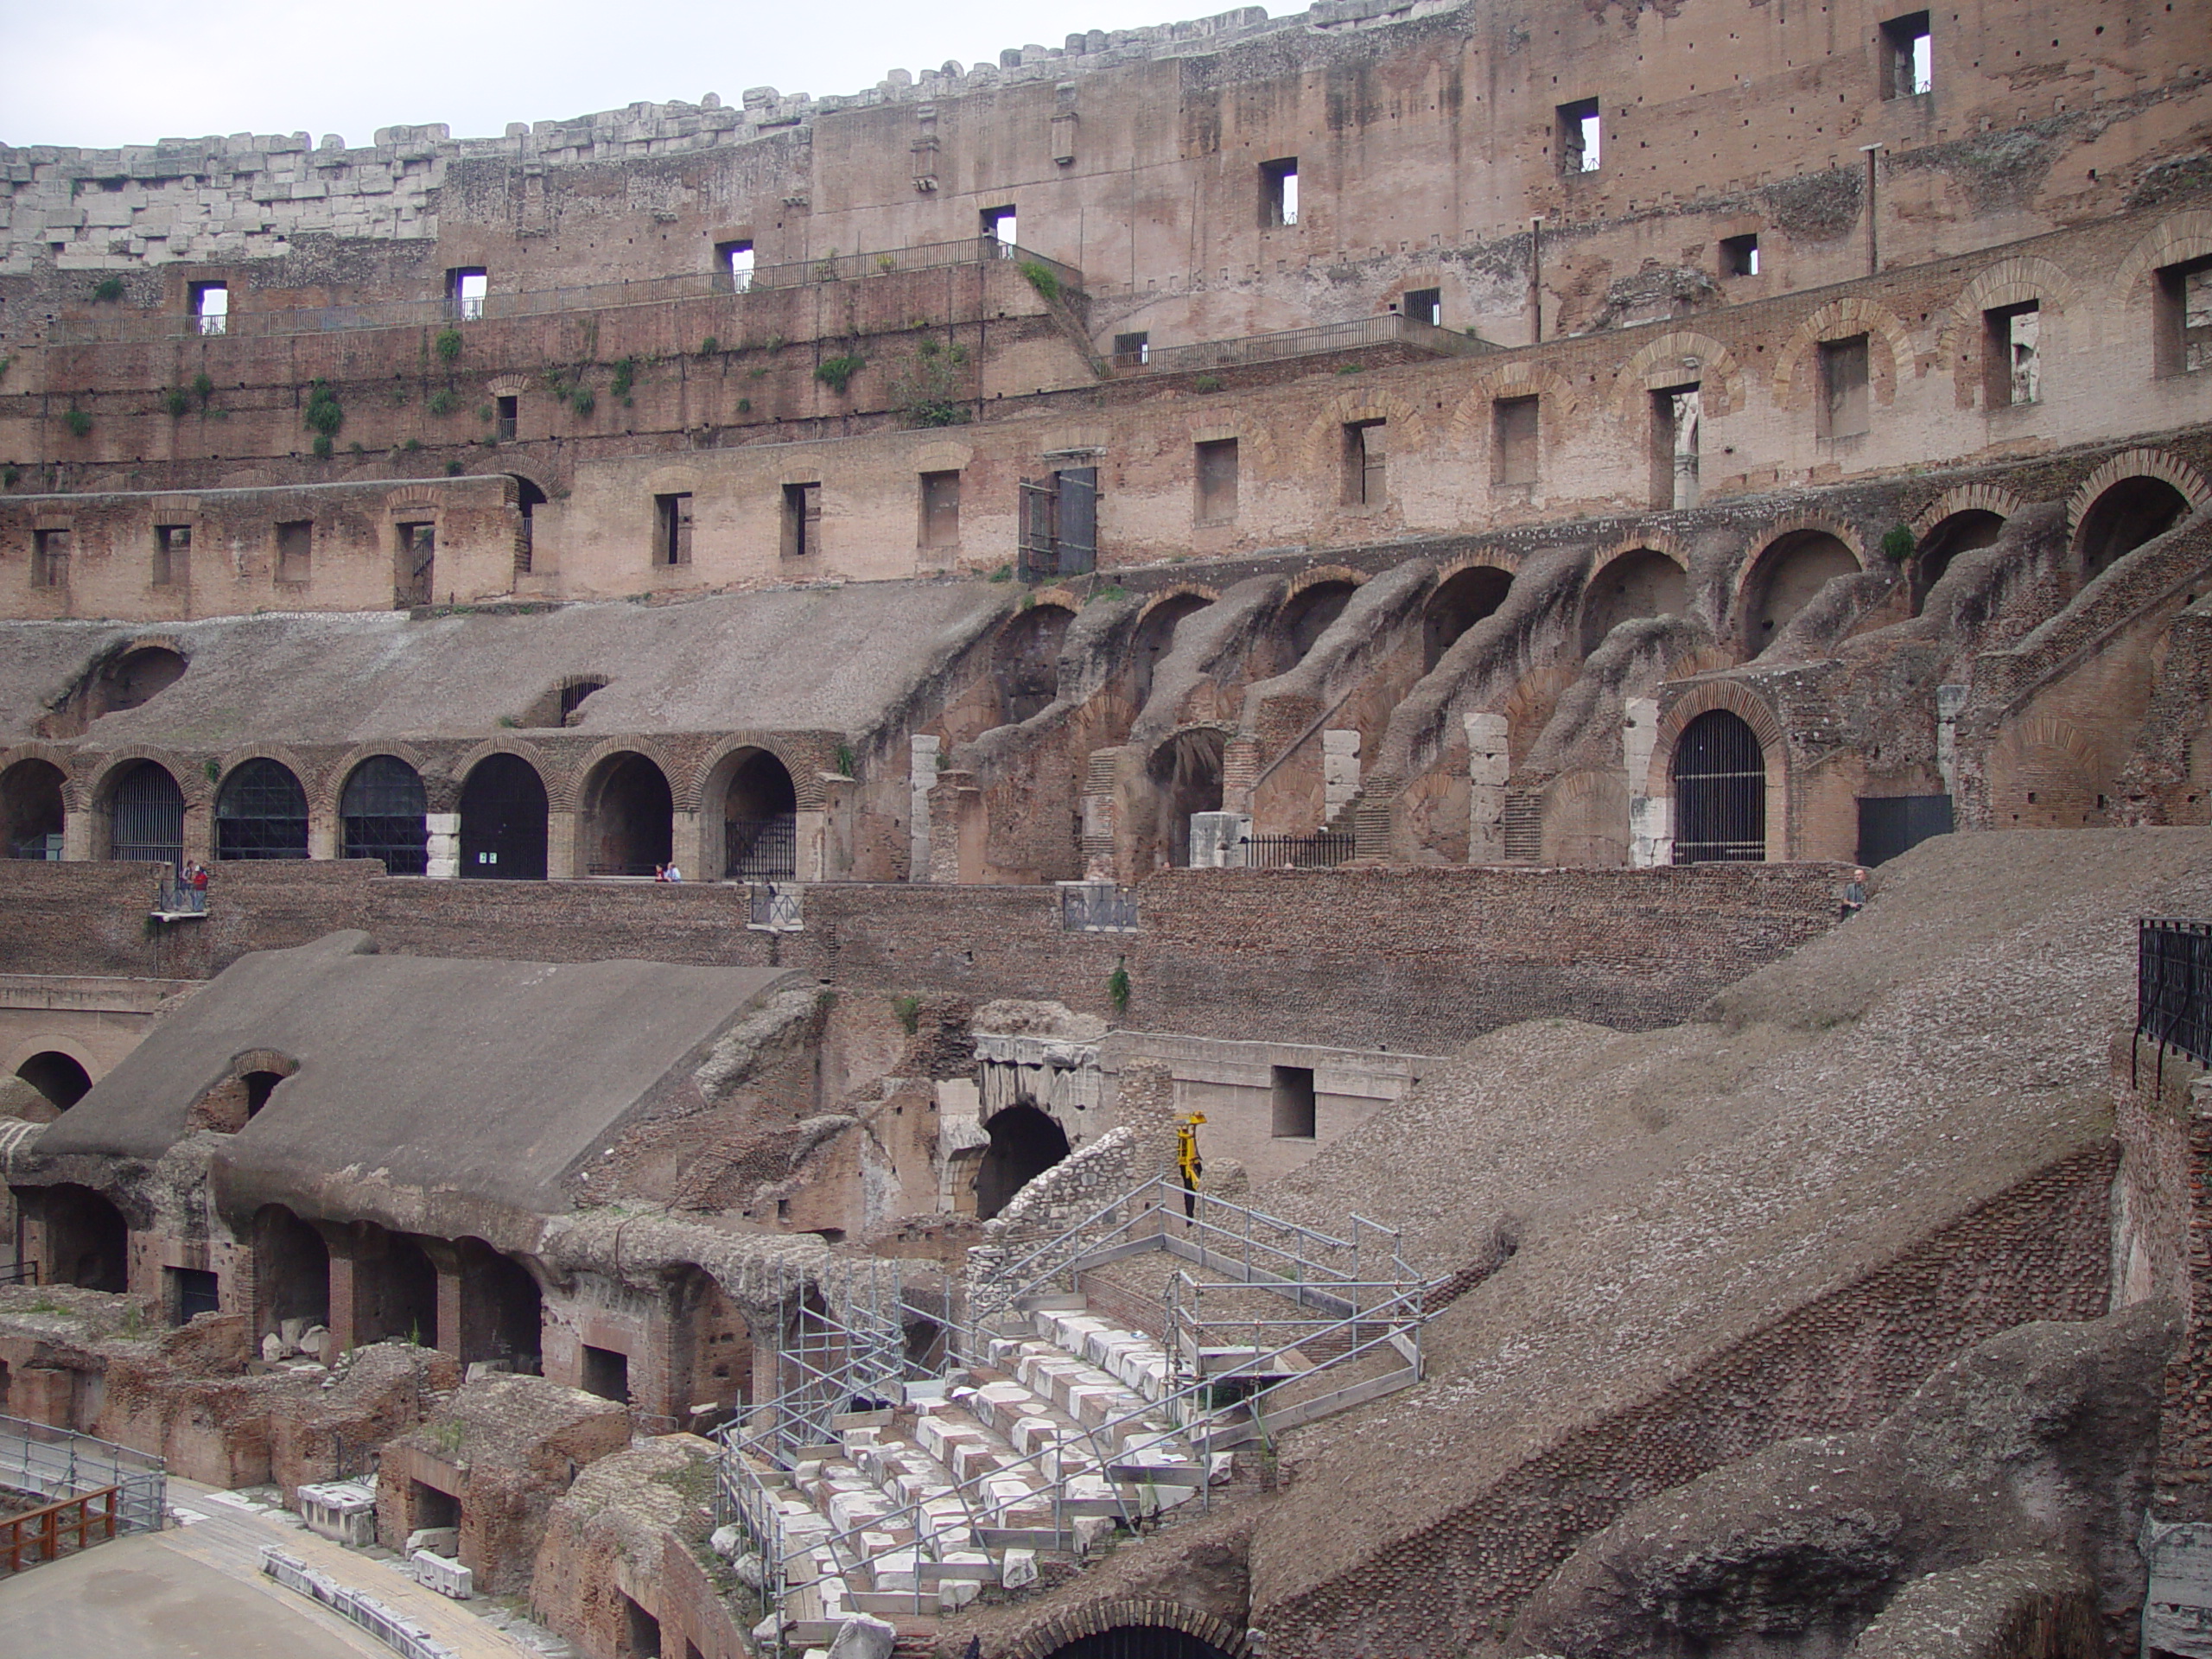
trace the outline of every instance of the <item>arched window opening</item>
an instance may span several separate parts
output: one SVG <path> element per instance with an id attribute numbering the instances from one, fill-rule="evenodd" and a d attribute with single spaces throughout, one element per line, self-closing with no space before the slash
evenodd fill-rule
<path id="1" fill-rule="evenodd" d="M 1230 1659 L 1226 1651 L 1193 1636 L 1167 1626 L 1118 1625 L 1080 1638 L 1055 1649 L 1047 1659 Z"/>
<path id="2" fill-rule="evenodd" d="M 11 859 L 54 861 L 60 859 L 63 836 L 65 773 L 48 761 L 33 759 L 20 761 L 0 774 L 0 855 Z"/>
<path id="3" fill-rule="evenodd" d="M 1681 615 L 1687 608 L 1687 580 L 1682 566 L 1664 554 L 1650 549 L 1638 549 L 1611 561 L 1591 580 L 1583 599 L 1580 645 L 1586 658 L 1622 623 L 1638 619 Z"/>
<path id="4" fill-rule="evenodd" d="M 178 682 L 188 670 L 187 659 L 175 650 L 160 646 L 146 646 L 125 652 L 102 671 L 94 696 L 93 717 L 138 708 Z"/>
<path id="5" fill-rule="evenodd" d="M 73 1108 L 89 1090 L 92 1083 L 84 1065 L 73 1057 L 59 1051 L 48 1051 L 33 1055 L 16 1068 L 16 1076 L 32 1087 L 54 1108 L 57 1114 Z"/>
<path id="6" fill-rule="evenodd" d="M 1755 658 L 1769 649 L 1793 620 L 1833 579 L 1858 574 L 1860 566 L 1847 545 L 1833 534 L 1815 530 L 1801 530 L 1782 537 L 1768 547 L 1760 557 L 1746 614 L 1746 652 Z"/>
<path id="7" fill-rule="evenodd" d="M 350 773 L 340 798 L 344 858 L 379 858 L 391 875 L 423 875 L 427 868 L 426 795 L 421 777 L 410 765 L 391 755 L 372 755 Z"/>
<path id="8" fill-rule="evenodd" d="M 242 764 L 224 780 L 216 801 L 216 856 L 220 860 L 290 860 L 308 857 L 308 813 L 305 792 L 290 770 L 267 758 L 255 758 Z"/>
<path id="9" fill-rule="evenodd" d="M 1156 751 L 1149 768 L 1159 805 L 1158 831 L 1171 867 L 1184 868 L 1190 864 L 1191 821 L 1193 814 L 1223 810 L 1224 738 L 1218 730 L 1202 729 L 1180 733 Z"/>
<path id="10" fill-rule="evenodd" d="M 990 1140 L 978 1169 L 976 1182 L 976 1214 L 981 1220 L 995 1217 L 1024 1185 L 1067 1157 L 1071 1146 L 1061 1126 L 1032 1103 L 1018 1103 L 996 1114 L 985 1127 Z"/>
<path id="11" fill-rule="evenodd" d="M 319 1230 L 283 1205 L 270 1205 L 258 1215 L 255 1230 L 256 1292 L 260 1302 L 255 1338 L 276 1334 L 289 1344 L 296 1344 L 306 1328 L 328 1325 L 330 1266 L 327 1246 Z"/>
<path id="12" fill-rule="evenodd" d="M 651 876 L 671 860 L 672 846 L 672 791 L 664 772 L 645 755 L 626 752 L 603 760 L 586 785 L 584 820 L 587 874 L 602 876 Z"/>
<path id="13" fill-rule="evenodd" d="M 109 799 L 110 857 L 116 861 L 154 861 L 179 867 L 182 861 L 184 804 L 180 786 L 162 766 L 148 760 L 132 763 L 117 778 Z"/>
<path id="14" fill-rule="evenodd" d="M 1139 623 L 1132 645 L 1132 706 L 1141 710 L 1149 699 L 1158 664 L 1172 649 L 1176 630 L 1184 619 L 1209 607 L 1211 601 L 1198 594 L 1174 594 L 1155 605 Z"/>
<path id="15" fill-rule="evenodd" d="M 1669 764 L 1677 818 L 1673 861 L 1679 865 L 1717 861 L 1761 861 L 1766 858 L 1766 776 L 1764 755 L 1758 736 L 1745 721 L 1726 709 L 1712 709 L 1697 716 L 1683 729 Z"/>
<path id="16" fill-rule="evenodd" d="M 994 675 L 1000 698 L 1001 724 L 1019 724 L 1044 711 L 1058 696 L 1058 660 L 1074 613 L 1065 607 L 1042 604 L 1020 613 L 1001 629 L 994 651 Z"/>
<path id="17" fill-rule="evenodd" d="M 502 753 L 487 756 L 469 772 L 460 800 L 461 875 L 468 879 L 544 880 L 547 871 L 548 800 L 543 785 L 534 767 L 516 755 Z"/>
<path id="18" fill-rule="evenodd" d="M 1328 628 L 1337 621 L 1357 591 L 1356 584 L 1344 579 L 1315 582 L 1291 596 L 1279 613 L 1275 626 L 1276 643 L 1274 672 L 1286 672 L 1306 658 Z"/>
<path id="19" fill-rule="evenodd" d="M 797 874 L 797 807 L 795 785 L 786 767 L 776 756 L 762 749 L 747 750 L 729 777 L 723 799 L 724 880 L 753 882 L 790 880 Z"/>
<path id="20" fill-rule="evenodd" d="M 1512 582 L 1510 573 L 1493 568 L 1478 566 L 1463 569 L 1440 584 L 1431 596 L 1425 609 L 1423 630 L 1424 672 L 1433 671 L 1450 648 L 1472 626 L 1497 612 L 1503 602 Z"/>
<path id="21" fill-rule="evenodd" d="M 2190 512 L 2187 499 L 2177 487 L 2161 479 L 2142 476 L 2121 480 L 2101 494 L 2082 518 L 2076 539 L 2081 582 L 2087 583 L 2126 554 L 2173 529 Z"/>
<path id="22" fill-rule="evenodd" d="M 460 1357 L 464 1363 L 488 1361 L 517 1373 L 543 1375 L 543 1298 L 540 1285 L 527 1268 L 480 1239 L 469 1237 L 458 1242 L 461 1284 Z"/>
<path id="23" fill-rule="evenodd" d="M 128 1226 L 120 1211 L 102 1194 L 78 1184 L 62 1183 L 46 1188 L 40 1207 L 44 1224 L 46 1258 L 42 1267 L 45 1281 L 98 1291 L 118 1293 L 128 1290 Z"/>
<path id="24" fill-rule="evenodd" d="M 439 1346 L 437 1270 L 426 1252 L 413 1237 L 370 1226 L 354 1260 L 356 1340 L 363 1344 L 387 1339 L 407 1340 L 426 1348 Z"/>
<path id="25" fill-rule="evenodd" d="M 1914 616 L 1921 613 L 1930 589 L 1940 582 L 1959 554 L 1992 545 L 2002 533 L 2005 520 L 1995 512 L 1984 510 L 1968 510 L 1948 515 L 1922 540 L 1914 556 L 1911 575 L 1911 607 Z"/>

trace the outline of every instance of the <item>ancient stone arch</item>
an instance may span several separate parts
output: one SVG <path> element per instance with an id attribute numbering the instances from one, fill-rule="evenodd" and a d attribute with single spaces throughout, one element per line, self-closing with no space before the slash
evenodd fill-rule
<path id="1" fill-rule="evenodd" d="M 1954 487 L 1934 499 L 1910 519 L 1908 526 L 1918 541 L 1947 519 L 1965 512 L 1986 512 L 2008 520 L 2024 512 L 2029 504 L 2012 491 L 1993 484 L 1978 483 Z"/>
<path id="2" fill-rule="evenodd" d="M 499 736 L 474 745 L 454 760 L 446 770 L 456 799 L 473 770 L 484 760 L 495 753 L 508 753 L 526 763 L 534 770 L 547 792 L 549 811 L 572 810 L 572 806 L 565 804 L 569 779 L 557 772 L 543 748 L 525 740 Z"/>
<path id="3" fill-rule="evenodd" d="M 1854 296 L 1822 304 L 1793 332 L 1777 354 L 1772 373 L 1772 397 L 1777 407 L 1789 410 L 1811 409 L 1818 395 L 1818 346 L 1863 334 L 1867 336 L 1869 388 L 1875 403 L 1885 406 L 1894 402 L 1900 378 L 1907 372 L 1921 372 L 1906 325 L 1885 307 L 1869 297 Z"/>
<path id="4" fill-rule="evenodd" d="M 2196 210 L 2170 215 L 2136 244 L 2120 261 L 2115 274 L 2113 291 L 2123 296 L 2130 305 L 2148 301 L 2152 272 L 2165 266 L 2212 255 L 2212 210 Z"/>
<path id="5" fill-rule="evenodd" d="M 1634 423 L 1643 420 L 1644 400 L 1653 392 L 1694 379 L 1700 385 L 1703 413 L 1715 418 L 1741 410 L 1745 398 L 1745 376 L 1738 360 L 1726 344 L 1694 330 L 1675 330 L 1646 341 L 1618 372 L 1616 397 L 1622 417 Z"/>
<path id="6" fill-rule="evenodd" d="M 91 757 L 93 769 L 81 781 L 82 800 L 95 810 L 104 805 L 118 779 L 140 761 L 149 761 L 167 771 L 180 790 L 187 813 L 206 809 L 212 802 L 214 785 L 205 774 L 204 767 L 190 765 L 179 753 L 157 746 L 136 745 Z M 80 755 L 78 761 L 82 765 L 87 757 Z"/>
<path id="7" fill-rule="evenodd" d="M 1673 798 L 1672 767 L 1675 751 L 1685 730 L 1700 715 L 1722 709 L 1745 721 L 1760 743 L 1765 772 L 1767 859 L 1771 861 L 1788 858 L 1795 839 L 1788 810 L 1786 734 L 1777 714 L 1766 702 L 1738 680 L 1716 680 L 1693 686 L 1660 715 L 1648 772 L 1642 783 L 1643 794 L 1653 800 Z"/>
<path id="8" fill-rule="evenodd" d="M 1308 588 L 1330 582 L 1349 582 L 1356 588 L 1364 584 L 1370 578 L 1370 574 L 1345 565 L 1327 564 L 1312 567 L 1291 580 L 1284 594 L 1285 602 Z"/>
<path id="9" fill-rule="evenodd" d="M 1113 1597 L 1058 1612 L 1026 1630 L 1005 1649 L 1005 1659 L 1048 1659 L 1061 1649 L 1084 1637 L 1128 1626 L 1151 1626 L 1179 1631 L 1222 1649 L 1234 1659 L 1248 1659 L 1250 1651 L 1244 1631 L 1217 1616 L 1201 1612 L 1160 1597 Z"/>
<path id="10" fill-rule="evenodd" d="M 1390 431 L 1389 454 L 1395 457 L 1426 448 L 1428 441 L 1427 417 L 1420 408 L 1391 392 L 1371 389 L 1344 392 L 1327 402 L 1320 416 L 1309 423 L 1306 445 L 1309 464 L 1319 469 L 1317 475 L 1327 477 L 1338 464 L 1343 430 L 1346 426 L 1364 422 L 1386 422 Z"/>
<path id="11" fill-rule="evenodd" d="M 423 755 L 416 747 L 403 741 L 371 742 L 349 748 L 324 768 L 312 783 L 304 778 L 311 814 L 334 819 L 339 812 L 346 781 L 361 764 L 376 755 L 389 755 L 410 766 L 423 782 L 426 798 L 434 796 L 432 767 Z M 446 810 L 432 798 L 429 810 Z"/>
<path id="12" fill-rule="evenodd" d="M 717 785 L 726 785 L 729 761 L 742 753 L 756 750 L 768 754 L 782 765 L 792 780 L 798 810 L 824 810 L 829 798 L 819 774 L 823 767 L 794 753 L 794 746 L 782 739 L 755 734 L 726 736 L 707 750 L 680 779 L 673 769 L 668 770 L 678 811 L 696 812 L 707 810 L 704 803 L 718 801 Z"/>
<path id="13" fill-rule="evenodd" d="M 324 769 L 310 766 L 287 747 L 277 745 L 257 745 L 224 753 L 219 760 L 219 776 L 209 783 L 209 800 L 218 798 L 223 786 L 241 766 L 254 760 L 265 760 L 285 767 L 299 784 L 312 812 L 314 804 L 329 788 Z"/>
<path id="14" fill-rule="evenodd" d="M 1450 445 L 1474 457 L 1488 457 L 1494 440 L 1492 405 L 1498 399 L 1537 396 L 1541 399 L 1540 443 L 1546 433 L 1564 430 L 1582 413 L 1584 398 L 1571 379 L 1546 365 L 1517 362 L 1503 365 L 1479 376 L 1451 412 L 1447 436 Z"/>
<path id="15" fill-rule="evenodd" d="M 2139 447 L 2114 454 L 2093 471 L 2067 499 L 2067 528 L 2069 539 L 2079 535 L 2083 517 L 2106 491 L 2129 477 L 2157 478 L 2172 486 L 2186 499 L 2192 511 L 2202 509 L 2212 498 L 2212 485 L 2194 464 L 2163 450 Z"/>
<path id="16" fill-rule="evenodd" d="M 2079 285 L 2065 269 L 2040 256 L 2014 254 L 1984 269 L 1965 285 L 1945 320 L 1935 348 L 1937 359 L 1949 360 L 1955 382 L 1955 407 L 1973 408 L 1984 383 L 1982 316 L 1989 309 L 2034 302 L 2046 319 L 2061 317 L 2080 297 Z"/>
<path id="17" fill-rule="evenodd" d="M 78 759 L 77 751 L 40 741 L 30 741 L 0 750 L 0 775 L 23 760 L 42 760 L 58 768 L 63 774 L 62 793 L 65 810 L 72 812 L 83 810 L 90 798 L 86 783 L 72 763 Z"/>

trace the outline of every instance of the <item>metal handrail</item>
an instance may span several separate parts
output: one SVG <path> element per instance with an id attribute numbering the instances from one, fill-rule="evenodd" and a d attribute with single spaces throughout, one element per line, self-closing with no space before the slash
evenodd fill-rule
<path id="1" fill-rule="evenodd" d="M 1492 343 L 1395 313 L 1220 340 L 1169 346 L 1149 344 L 1144 362 L 1129 365 L 1125 372 L 1156 374 L 1240 366 L 1330 352 L 1400 344 L 1446 355 L 1478 354 L 1503 349 Z"/>

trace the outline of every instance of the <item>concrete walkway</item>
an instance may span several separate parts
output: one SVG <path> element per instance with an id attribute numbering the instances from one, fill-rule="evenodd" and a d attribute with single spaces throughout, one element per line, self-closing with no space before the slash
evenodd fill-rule
<path id="1" fill-rule="evenodd" d="M 110 1659 L 392 1659 L 391 1649 L 260 1573 L 258 1551 L 271 1541 L 340 1583 L 359 1589 L 416 1624 L 464 1659 L 522 1659 L 535 1653 L 459 1605 L 421 1588 L 391 1567 L 172 1476 L 168 1487 L 172 1510 L 203 1517 L 159 1533 L 119 1539 L 0 1582 L 0 1653 L 93 1653 Z"/>

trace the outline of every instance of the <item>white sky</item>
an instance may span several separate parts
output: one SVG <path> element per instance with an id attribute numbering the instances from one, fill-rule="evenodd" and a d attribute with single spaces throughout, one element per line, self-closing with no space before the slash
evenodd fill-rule
<path id="1" fill-rule="evenodd" d="M 1204 0 L 1179 10 L 1173 0 L 958 0 L 943 7 L 883 0 L 708 5 L 695 0 L 0 0 L 0 143 L 105 148 L 217 132 L 340 134 L 350 145 L 368 145 L 378 126 L 447 122 L 454 137 L 499 136 L 509 122 L 569 118 L 642 100 L 698 99 L 711 91 L 733 105 L 750 86 L 823 96 L 858 92 L 897 67 L 916 73 L 954 59 L 969 67 L 1024 43 L 1058 46 L 1074 30 L 1128 29 L 1229 10 L 1229 0 Z"/>

